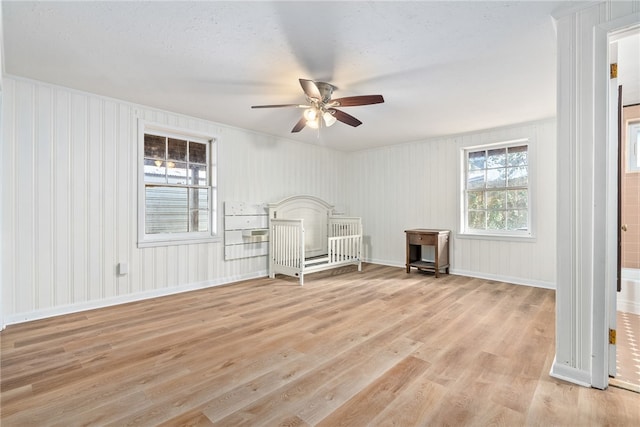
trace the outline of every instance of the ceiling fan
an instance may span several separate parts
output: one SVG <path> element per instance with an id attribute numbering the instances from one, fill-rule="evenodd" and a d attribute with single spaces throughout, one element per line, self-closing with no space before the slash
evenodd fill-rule
<path id="1" fill-rule="evenodd" d="M 330 99 L 336 87 L 326 82 L 318 82 L 306 79 L 298 79 L 306 96 L 308 104 L 296 104 L 262 105 L 253 106 L 250 108 L 271 108 L 292 107 L 304 109 L 303 115 L 293 128 L 291 132 L 293 133 L 301 131 L 305 126 L 316 129 L 323 125 L 328 127 L 339 121 L 354 127 L 358 126 L 363 123 L 356 118 L 336 108 L 341 107 L 357 106 L 375 104 L 384 102 L 383 95 L 373 95 L 353 96 L 334 99 Z"/>

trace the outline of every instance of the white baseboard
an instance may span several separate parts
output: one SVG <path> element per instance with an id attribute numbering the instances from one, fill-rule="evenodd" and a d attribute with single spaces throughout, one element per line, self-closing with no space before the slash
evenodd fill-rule
<path id="1" fill-rule="evenodd" d="M 451 273 L 459 275 L 477 278 L 508 283 L 511 284 L 521 285 L 534 287 L 555 290 L 556 288 L 555 283 L 517 277 L 498 275 L 484 273 L 465 270 L 451 269 Z"/>
<path id="2" fill-rule="evenodd" d="M 8 325 L 15 324 L 52 317 L 112 306 L 132 302 L 175 294 L 205 288 L 234 283 L 240 281 L 268 276 L 266 270 L 248 274 L 231 276 L 211 281 L 194 283 L 178 287 L 167 288 L 108 298 L 102 300 L 90 301 L 12 315 L 7 316 L 1 326 L 3 328 Z M 521 278 L 489 274 L 465 270 L 450 269 L 453 274 L 520 285 L 551 289 L 555 289 L 555 284 L 541 281 L 530 280 Z M 404 264 L 385 260 L 369 259 L 364 262 L 395 267 L 404 268 Z M 633 312 L 640 312 L 640 307 L 623 305 L 626 311 Z"/>
<path id="3" fill-rule="evenodd" d="M 367 259 L 362 261 L 364 262 L 379 265 L 381 265 L 393 267 L 405 268 L 405 264 L 402 264 L 395 262 L 385 260 L 371 259 Z"/>
<path id="4" fill-rule="evenodd" d="M 549 374 L 550 376 L 560 380 L 565 381 L 586 387 L 591 387 L 591 377 L 589 373 L 585 371 L 566 365 L 558 363 L 554 357 L 554 359 L 551 370 Z"/>
<path id="5" fill-rule="evenodd" d="M 454 268 L 450 268 L 450 273 L 453 274 L 489 280 L 503 282 L 512 284 L 529 286 L 555 290 L 556 288 L 556 284 L 551 282 L 541 281 L 508 276 L 488 274 L 487 273 L 456 269 Z M 401 264 L 397 262 L 373 259 L 366 259 L 364 262 L 388 266 L 405 268 L 405 264 Z"/>
<path id="6" fill-rule="evenodd" d="M 244 275 L 237 275 L 211 281 L 193 283 L 178 287 L 167 288 L 148 291 L 127 295 L 120 296 L 94 301 L 90 301 L 62 306 L 49 309 L 39 310 L 7 316 L 4 320 L 3 328 L 9 325 L 74 313 L 96 309 L 127 303 L 201 289 L 223 285 L 251 279 L 259 278 L 268 276 L 266 270 Z"/>
<path id="7" fill-rule="evenodd" d="M 640 304 L 634 301 L 623 300 L 619 299 L 617 302 L 617 310 L 619 311 L 640 315 Z"/>

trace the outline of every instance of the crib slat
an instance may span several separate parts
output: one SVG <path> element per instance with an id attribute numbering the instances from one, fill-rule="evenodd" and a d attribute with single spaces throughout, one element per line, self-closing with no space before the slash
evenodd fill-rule
<path id="1" fill-rule="evenodd" d="M 328 235 L 328 252 L 325 263 L 316 258 L 313 262 L 305 263 L 304 226 L 303 220 L 278 219 L 272 218 L 270 225 L 271 235 L 270 244 L 271 254 L 269 259 L 270 263 L 270 277 L 274 277 L 276 273 L 281 273 L 299 277 L 302 286 L 305 270 L 319 271 L 341 265 L 355 264 L 361 269 L 362 227 L 360 218 L 346 217 L 330 217 L 327 229 Z"/>

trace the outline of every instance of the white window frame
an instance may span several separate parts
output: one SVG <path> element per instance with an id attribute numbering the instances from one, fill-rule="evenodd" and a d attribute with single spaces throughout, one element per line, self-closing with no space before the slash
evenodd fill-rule
<path id="1" fill-rule="evenodd" d="M 138 222 L 138 247 L 142 248 L 147 247 L 166 246 L 214 242 L 219 241 L 217 219 L 217 137 L 209 134 L 150 122 L 140 119 L 138 123 Z M 144 172 L 144 144 L 145 134 L 150 134 L 180 139 L 192 140 L 196 142 L 206 142 L 208 146 L 208 165 L 207 172 L 209 176 L 209 219 L 209 231 L 203 232 L 146 234 L 146 215 L 145 192 L 146 186 Z"/>
<path id="2" fill-rule="evenodd" d="M 528 240 L 533 241 L 535 238 L 534 228 L 535 220 L 534 206 L 535 200 L 535 166 L 536 158 L 534 144 L 531 138 L 522 138 L 520 139 L 463 147 L 460 149 L 459 178 L 460 185 L 459 198 L 459 228 L 458 237 L 465 238 L 473 238 L 491 240 L 510 240 L 519 241 Z M 467 226 L 467 166 L 467 156 L 469 152 L 519 146 L 527 145 L 528 169 L 528 230 L 524 231 L 510 230 L 483 230 L 469 229 Z"/>

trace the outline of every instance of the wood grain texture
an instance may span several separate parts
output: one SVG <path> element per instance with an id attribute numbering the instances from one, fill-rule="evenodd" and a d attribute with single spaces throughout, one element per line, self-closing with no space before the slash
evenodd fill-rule
<path id="1" fill-rule="evenodd" d="M 554 357 L 555 297 L 554 291 L 452 275 L 434 278 L 432 273 L 405 273 L 405 269 L 366 264 L 361 274 L 353 266 L 311 275 L 303 288 L 292 278 L 261 279 L 11 326 L 1 333 L 1 422 L 2 426 L 83 425 L 231 425 L 235 426 L 440 425 L 636 425 L 640 419 L 640 395 L 613 387 L 603 392 L 560 382 L 547 375 Z"/>

